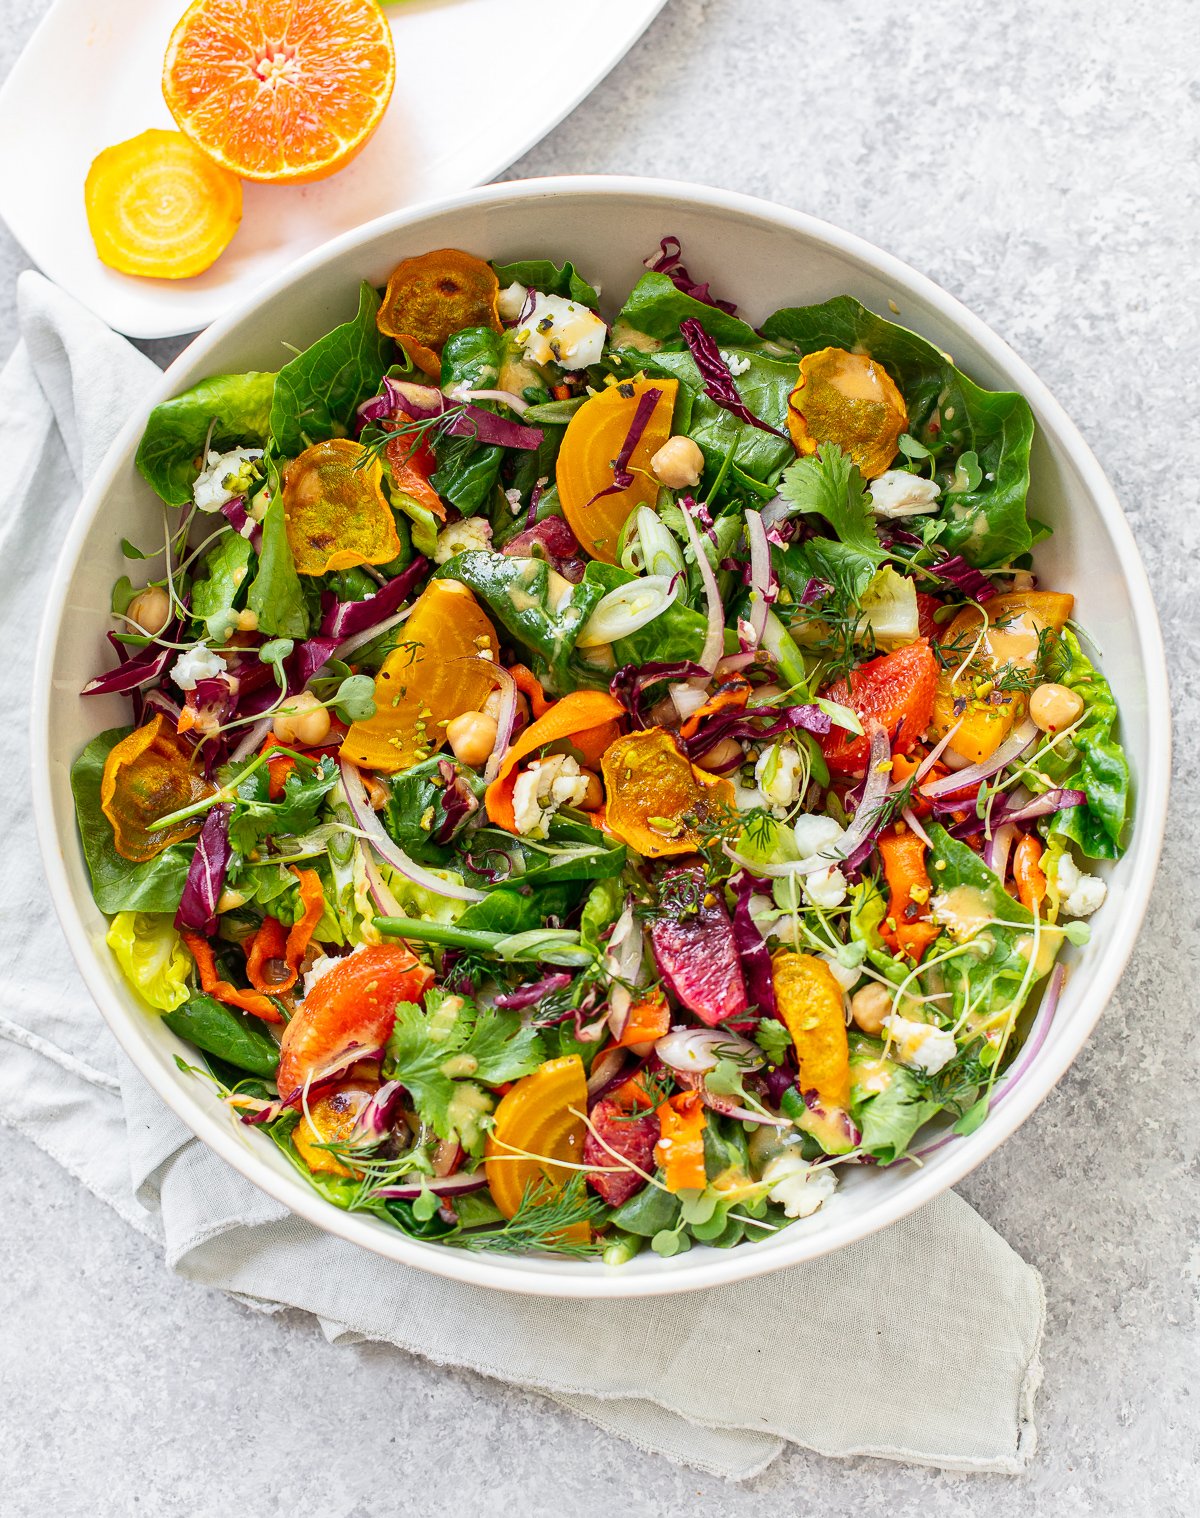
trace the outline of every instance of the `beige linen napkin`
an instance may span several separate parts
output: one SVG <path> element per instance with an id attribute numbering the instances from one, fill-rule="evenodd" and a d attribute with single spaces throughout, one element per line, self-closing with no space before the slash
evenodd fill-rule
<path id="1" fill-rule="evenodd" d="M 871 1454 L 961 1470 L 1017 1472 L 1032 1454 L 1044 1308 L 1040 1279 L 965 1203 L 951 1192 L 886 1232 L 815 1262 L 737 1285 L 672 1297 L 595 1303 L 523 1297 L 473 1288 L 389 1263 L 298 1220 L 197 1143 L 121 1055 L 71 965 L 41 877 L 28 802 L 17 783 L 6 808 L 6 847 L 0 855 L 0 906 L 5 928 L 0 984 L 0 1120 L 23 1132 L 163 1249 L 168 1267 L 267 1312 L 291 1305 L 317 1315 L 330 1341 L 382 1340 L 429 1359 L 536 1389 L 621 1437 L 682 1463 L 735 1479 L 754 1476 L 789 1442 L 829 1455 Z M 12 719 L 29 710 L 29 650 L 48 575 L 68 520 L 107 445 L 154 378 L 154 366 L 43 278 L 25 274 L 20 287 L 21 342 L 0 378 L 0 451 L 9 488 L 0 527 L 1 703 Z M 10 778 L 27 772 L 23 722 L 11 719 L 0 737 L 0 762 Z"/>

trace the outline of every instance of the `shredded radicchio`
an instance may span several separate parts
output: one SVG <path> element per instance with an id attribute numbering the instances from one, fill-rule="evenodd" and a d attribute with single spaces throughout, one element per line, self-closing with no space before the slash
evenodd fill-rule
<path id="1" fill-rule="evenodd" d="M 684 749 L 690 759 L 697 760 L 726 738 L 762 741 L 799 728 L 817 735 L 828 735 L 832 724 L 829 715 L 814 704 L 799 704 L 782 708 L 766 706 L 718 712 L 704 722 L 695 734 L 683 740 Z M 768 726 L 757 725 L 765 720 Z"/>
<path id="2" fill-rule="evenodd" d="M 131 694 L 144 685 L 161 677 L 176 654 L 175 650 L 152 643 L 131 656 L 126 647 L 113 633 L 107 634 L 122 662 L 114 669 L 89 681 L 83 688 L 82 695 L 118 693 Z M 177 642 L 182 623 L 178 621 L 162 633 L 167 642 Z"/>
<path id="3" fill-rule="evenodd" d="M 233 806 L 225 803 L 211 807 L 198 837 L 175 920 L 175 927 L 207 935 L 214 933 L 218 925 L 217 905 L 223 890 L 231 853 L 228 829 Z"/>
<path id="4" fill-rule="evenodd" d="M 925 573 L 956 589 L 969 598 L 982 603 L 997 593 L 996 587 L 984 573 L 970 565 L 960 554 L 950 555 L 936 545 L 931 546 L 936 559 Z M 902 528 L 891 528 L 887 535 L 888 541 L 919 549 L 928 546 L 920 536 Z"/>
<path id="5" fill-rule="evenodd" d="M 682 681 L 694 679 L 710 679 L 709 671 L 697 663 L 686 661 L 673 662 L 651 662 L 640 665 L 630 664 L 621 667 L 610 681 L 610 693 L 626 707 L 634 721 L 643 728 L 648 725 L 647 716 L 643 708 L 644 695 L 652 685 L 665 681 Z"/>
<path id="6" fill-rule="evenodd" d="M 358 408 L 359 430 L 369 422 L 378 423 L 394 419 L 401 413 L 414 421 L 430 421 L 440 418 L 438 430 L 448 435 L 470 437 L 481 443 L 532 451 L 540 447 L 544 438 L 543 429 L 522 425 L 478 406 L 451 401 L 433 386 L 399 383 L 385 376 L 383 392 Z"/>
<path id="7" fill-rule="evenodd" d="M 434 842 L 443 846 L 449 844 L 465 820 L 479 808 L 479 801 L 467 782 L 451 761 L 443 759 L 438 764 L 439 774 L 444 786 L 441 796 L 441 800 L 444 817 L 434 836 Z"/>
<path id="8" fill-rule="evenodd" d="M 735 883 L 737 897 L 733 918 L 733 933 L 740 957 L 750 1003 L 756 1005 L 760 1016 L 777 1016 L 777 1006 L 773 982 L 770 954 L 765 941 L 751 914 L 750 902 L 757 884 L 750 875 L 743 871 Z"/>
<path id="9" fill-rule="evenodd" d="M 680 325 L 680 331 L 697 366 L 706 395 L 717 404 L 744 422 L 788 441 L 788 435 L 754 415 L 745 404 L 737 389 L 732 375 L 724 360 L 716 343 L 705 331 L 697 319 L 688 317 Z"/>
<path id="10" fill-rule="evenodd" d="M 681 242 L 674 235 L 661 238 L 659 253 L 644 260 L 644 266 L 653 272 L 665 274 L 681 292 L 702 303 L 720 310 L 730 315 L 735 315 L 737 308 L 734 303 L 714 297 L 707 282 L 695 283 L 681 261 Z"/>
<path id="11" fill-rule="evenodd" d="M 582 549 L 573 531 L 562 517 L 548 516 L 514 536 L 502 549 L 503 555 L 517 557 L 543 557 L 556 571 L 573 584 L 579 583 L 584 578 L 585 566 Z"/>
<path id="12" fill-rule="evenodd" d="M 322 636 L 339 642 L 366 630 L 395 613 L 400 609 L 428 567 L 428 560 L 418 555 L 403 571 L 374 594 L 361 600 L 340 602 L 330 595 L 323 599 L 323 618 L 320 631 Z"/>
<path id="13" fill-rule="evenodd" d="M 518 986 L 513 991 L 497 994 L 494 999 L 496 1006 L 508 1010 L 522 1010 L 536 1004 L 552 993 L 566 988 L 571 982 L 572 977 L 563 971 L 550 973 L 538 980 Z"/>
<path id="14" fill-rule="evenodd" d="M 619 452 L 612 464 L 613 481 L 595 494 L 588 502 L 588 507 L 608 495 L 621 492 L 633 484 L 634 478 L 628 466 L 663 392 L 653 387 L 644 391 L 640 397 L 628 430 Z"/>

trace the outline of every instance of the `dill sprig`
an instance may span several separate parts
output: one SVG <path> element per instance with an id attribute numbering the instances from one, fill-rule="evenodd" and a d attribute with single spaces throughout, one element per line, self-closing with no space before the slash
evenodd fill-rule
<path id="1" fill-rule="evenodd" d="M 578 1259 L 598 1257 L 604 1245 L 596 1240 L 573 1240 L 563 1237 L 564 1230 L 580 1224 L 596 1222 L 605 1209 L 600 1199 L 587 1194 L 584 1174 L 577 1172 L 560 1189 L 548 1180 L 527 1186 L 516 1213 L 501 1226 L 478 1231 L 464 1231 L 453 1236 L 453 1242 L 471 1250 L 505 1253 L 543 1251 Z"/>

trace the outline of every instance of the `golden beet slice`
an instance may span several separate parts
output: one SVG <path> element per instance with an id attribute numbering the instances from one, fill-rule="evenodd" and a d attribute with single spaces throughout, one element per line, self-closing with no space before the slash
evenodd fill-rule
<path id="1" fill-rule="evenodd" d="M 106 757 L 101 786 L 101 808 L 113 827 L 116 852 L 125 859 L 141 862 L 154 858 L 171 844 L 195 836 L 201 829 L 203 818 L 190 819 L 168 829 L 155 828 L 156 820 L 211 796 L 216 788 L 193 767 L 191 752 L 160 713 L 118 742 Z"/>
<path id="2" fill-rule="evenodd" d="M 636 732 L 614 742 L 603 755 L 602 766 L 607 799 L 605 819 L 607 830 L 646 858 L 694 852 L 701 842 L 700 827 L 717 822 L 735 809 L 734 789 L 728 780 L 707 774 L 691 764 L 669 732 L 656 728 Z"/>
<path id="3" fill-rule="evenodd" d="M 311 577 L 360 565 L 389 563 L 402 551 L 392 510 L 382 491 L 382 464 L 359 444 L 348 439 L 332 439 L 312 445 L 285 467 L 282 489 L 286 530 L 297 572 Z"/>
<path id="4" fill-rule="evenodd" d="M 799 453 L 811 456 L 822 443 L 832 443 L 845 450 L 867 480 L 884 472 L 896 455 L 898 440 L 909 424 L 904 398 L 884 368 L 867 354 L 829 347 L 804 356 L 799 364 L 800 378 L 788 401 L 788 431 Z"/>

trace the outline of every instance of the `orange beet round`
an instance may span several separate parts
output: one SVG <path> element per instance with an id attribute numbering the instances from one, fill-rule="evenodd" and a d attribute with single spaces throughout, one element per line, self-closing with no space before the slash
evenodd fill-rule
<path id="1" fill-rule="evenodd" d="M 361 150 L 382 119 L 395 81 L 395 57 L 390 25 L 377 0 L 195 0 L 174 28 L 164 58 L 162 85 L 165 101 L 181 130 L 215 160 L 244 179 L 276 183 L 300 183 L 324 178 L 340 169 Z"/>

